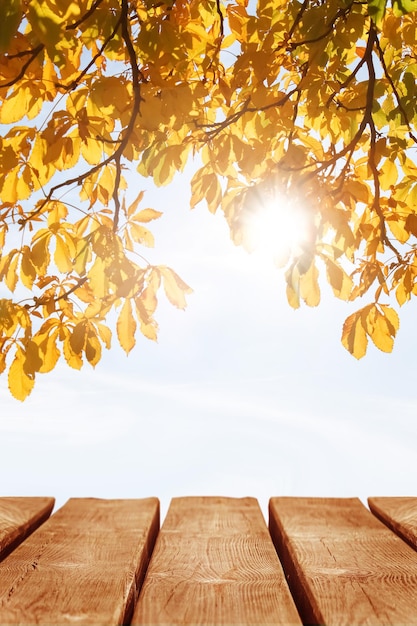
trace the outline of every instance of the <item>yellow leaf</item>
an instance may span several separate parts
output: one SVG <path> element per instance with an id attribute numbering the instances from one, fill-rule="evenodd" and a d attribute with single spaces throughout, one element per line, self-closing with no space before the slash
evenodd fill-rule
<path id="1" fill-rule="evenodd" d="M 91 260 L 91 250 L 86 239 L 80 239 L 76 241 L 76 251 L 74 261 L 74 269 L 80 277 L 85 274 L 86 270 L 87 263 Z"/>
<path id="2" fill-rule="evenodd" d="M 68 215 L 68 210 L 64 203 L 55 201 L 47 204 L 48 215 L 47 222 L 49 227 L 57 223 L 58 223 Z"/>
<path id="3" fill-rule="evenodd" d="M 149 315 L 144 306 L 140 298 L 135 298 L 136 310 L 137 314 L 140 324 L 140 330 L 143 335 L 147 338 L 156 342 L 157 338 L 158 326 L 155 320 Z"/>
<path id="4" fill-rule="evenodd" d="M 366 330 L 376 347 L 385 352 L 391 352 L 393 348 L 395 332 L 394 328 L 392 325 L 378 309 L 375 305 L 370 308 L 366 317 Z"/>
<path id="5" fill-rule="evenodd" d="M 49 55 L 52 60 L 56 62 L 61 58 L 57 51 L 56 45 L 60 40 L 61 30 L 62 26 L 61 20 L 61 16 L 49 6 L 49 2 L 42 0 L 31 0 L 28 4 L 28 10 L 27 17 L 34 32 L 40 41 L 46 46 Z"/>
<path id="6" fill-rule="evenodd" d="M 1 259 L 0 266 L 0 280 L 4 279 L 7 286 L 12 292 L 14 291 L 16 286 L 17 280 L 17 266 L 19 259 L 19 251 L 16 249 L 12 249 L 6 256 Z"/>
<path id="7" fill-rule="evenodd" d="M 391 231 L 394 236 L 400 243 L 404 243 L 408 241 L 410 234 L 406 227 L 406 222 L 403 217 L 397 214 L 393 213 L 387 217 L 386 221 Z"/>
<path id="8" fill-rule="evenodd" d="M 16 287 L 18 275 L 17 274 L 17 268 L 19 257 L 17 254 L 11 261 L 6 274 L 5 279 L 6 284 L 10 290 L 10 291 L 14 291 Z"/>
<path id="9" fill-rule="evenodd" d="M 23 285 L 29 289 L 32 289 L 34 281 L 37 275 L 36 269 L 33 264 L 31 260 L 31 252 L 30 247 L 26 245 L 22 247 L 21 263 L 20 272 L 20 279 Z"/>
<path id="10" fill-rule="evenodd" d="M 97 329 L 100 337 L 104 344 L 107 349 L 110 349 L 111 347 L 112 332 L 111 331 L 108 327 L 103 324 L 99 323 L 97 323 Z"/>
<path id="11" fill-rule="evenodd" d="M 86 343 L 85 348 L 85 353 L 87 361 L 94 367 L 100 360 L 102 351 L 100 342 L 94 329 L 90 325 L 87 335 Z"/>
<path id="12" fill-rule="evenodd" d="M 397 288 L 395 293 L 397 301 L 400 306 L 402 306 L 405 302 L 410 300 L 411 294 L 409 290 L 405 288 L 404 282 L 400 282 Z"/>
<path id="13" fill-rule="evenodd" d="M 287 299 L 289 304 L 292 308 L 297 309 L 300 307 L 300 275 L 298 269 L 296 265 L 292 265 L 286 272 L 285 276 L 286 280 L 286 291 Z"/>
<path id="14" fill-rule="evenodd" d="M 217 176 L 215 173 L 208 175 L 204 178 L 205 192 L 205 199 L 207 203 L 209 211 L 214 214 L 216 211 L 221 201 L 222 197 L 222 189 L 219 181 Z"/>
<path id="15" fill-rule="evenodd" d="M 405 223 L 405 227 L 407 231 L 417 237 L 417 215 L 414 213 L 410 213 L 407 217 Z"/>
<path id="16" fill-rule="evenodd" d="M 5 371 L 6 367 L 6 354 L 4 352 L 0 352 L 0 374 L 1 374 Z M 4 350 L 4 344 L 1 349 Z"/>
<path id="17" fill-rule="evenodd" d="M 348 300 L 350 295 L 353 284 L 353 282 L 349 275 L 334 261 L 327 257 L 325 259 L 328 281 L 331 286 L 336 297 L 344 300 Z"/>
<path id="18" fill-rule="evenodd" d="M 320 302 L 320 290 L 318 282 L 318 278 L 319 274 L 318 270 L 314 263 L 311 264 L 308 270 L 300 276 L 300 294 L 302 298 L 308 306 L 317 306 Z"/>
<path id="19" fill-rule="evenodd" d="M 27 309 L 23 306 L 13 303 L 10 299 L 0 298 L 0 331 L 3 336 L 13 337 L 17 328 L 27 329 L 25 335 L 29 334 L 31 327 L 31 319 Z"/>
<path id="20" fill-rule="evenodd" d="M 347 192 L 352 195 L 354 199 L 360 202 L 368 203 L 371 197 L 372 197 L 371 190 L 369 186 L 366 182 L 357 180 L 350 180 L 347 186 Z"/>
<path id="21" fill-rule="evenodd" d="M 63 351 L 65 359 L 68 365 L 73 368 L 78 370 L 82 368 L 83 362 L 81 355 L 77 353 L 72 349 L 71 344 L 71 340 L 72 334 L 66 326 L 61 329 L 63 345 Z"/>
<path id="22" fill-rule="evenodd" d="M 140 330 L 143 335 L 148 339 L 155 341 L 157 340 L 158 329 L 158 325 L 154 319 L 151 319 L 149 322 L 145 323 L 141 321 L 140 324 Z"/>
<path id="23" fill-rule="evenodd" d="M 391 188 L 397 182 L 398 176 L 398 171 L 396 166 L 394 162 L 390 159 L 386 159 L 383 164 L 381 168 L 380 183 L 382 189 L 387 190 Z"/>
<path id="24" fill-rule="evenodd" d="M 117 333 L 120 344 L 127 354 L 130 352 L 136 343 L 135 338 L 136 329 L 137 325 L 132 313 L 132 308 L 130 299 L 126 299 L 123 305 L 117 321 Z"/>
<path id="25" fill-rule="evenodd" d="M 41 373 L 46 373 L 52 371 L 56 365 L 60 356 L 60 352 L 56 344 L 59 335 L 58 320 L 49 320 L 46 321 L 38 332 L 33 337 L 33 342 L 39 347 L 42 364 L 38 371 Z"/>
<path id="26" fill-rule="evenodd" d="M 359 310 L 348 317 L 343 324 L 342 338 L 341 340 L 343 345 L 355 358 L 359 359 L 363 357 L 366 353 L 368 341 L 365 330 L 362 324 L 362 310 Z"/>
<path id="27" fill-rule="evenodd" d="M 213 175 L 207 171 L 207 167 L 205 166 L 195 172 L 191 180 L 191 196 L 190 205 L 192 209 L 201 201 L 205 198 L 206 188 L 207 188 L 206 183 L 207 176 Z"/>
<path id="28" fill-rule="evenodd" d="M 177 170 L 170 151 L 169 148 L 174 148 L 173 146 L 169 146 L 169 147 L 159 154 L 155 165 L 152 170 L 152 174 L 154 181 L 157 186 L 162 186 L 168 184 L 172 179 Z"/>
<path id="29" fill-rule="evenodd" d="M 54 257 L 55 263 L 57 267 L 60 272 L 66 273 L 70 272 L 73 268 L 72 261 L 70 257 L 68 248 L 65 242 L 61 237 L 57 235 L 56 238 L 56 247 Z"/>
<path id="30" fill-rule="evenodd" d="M 100 139 L 93 139 L 87 136 L 81 145 L 81 154 L 88 164 L 92 165 L 96 165 L 102 160 L 103 154 L 103 141 Z"/>
<path id="31" fill-rule="evenodd" d="M 25 352 L 24 371 L 30 378 L 34 377 L 35 373 L 39 371 L 42 367 L 43 362 L 40 355 L 39 351 L 39 347 L 36 342 L 32 340 L 28 341 L 25 347 Z"/>
<path id="32" fill-rule="evenodd" d="M 88 283 L 94 295 L 98 298 L 102 298 L 107 294 L 108 290 L 109 281 L 106 275 L 106 262 L 102 258 L 97 256 L 95 261 L 93 265 L 90 269 L 88 273 L 89 283 Z"/>
<path id="33" fill-rule="evenodd" d="M 140 222 L 142 223 L 146 223 L 159 218 L 162 214 L 163 213 L 150 208 L 147 208 L 135 214 L 131 219 L 134 221 Z"/>
<path id="34" fill-rule="evenodd" d="M 143 190 L 139 192 L 139 193 L 135 200 L 129 205 L 126 212 L 128 217 L 132 216 L 136 210 L 138 205 L 142 200 L 145 192 Z"/>
<path id="35" fill-rule="evenodd" d="M 0 112 L 0 123 L 5 124 L 11 124 L 20 120 L 29 112 L 31 103 L 33 100 L 33 94 L 28 86 L 24 85 L 20 85 L 8 98 L 1 101 Z"/>
<path id="36" fill-rule="evenodd" d="M 244 7 L 243 6 L 229 5 L 227 7 L 227 14 L 229 26 L 232 32 L 240 42 L 247 42 L 247 28 L 248 16 Z"/>
<path id="37" fill-rule="evenodd" d="M 165 293 L 170 303 L 180 309 L 185 309 L 187 302 L 186 304 L 185 294 L 191 294 L 193 290 L 170 268 L 166 266 L 159 266 L 159 270 L 163 279 L 163 284 Z"/>
<path id="38" fill-rule="evenodd" d="M 154 237 L 152 233 L 146 228 L 135 223 L 129 222 L 129 229 L 130 235 L 135 242 L 139 243 L 148 247 L 154 247 Z"/>
<path id="39" fill-rule="evenodd" d="M 390 333 L 395 336 L 397 330 L 399 329 L 400 323 L 399 317 L 396 311 L 391 307 L 387 305 L 379 305 L 388 322 L 391 327 Z"/>
<path id="40" fill-rule="evenodd" d="M 116 171 L 114 165 L 108 165 L 103 168 L 100 178 L 98 187 L 100 193 L 99 195 L 101 200 L 106 207 L 113 195 L 115 182 Z"/>
<path id="41" fill-rule="evenodd" d="M 160 286 L 160 275 L 158 271 L 153 268 L 148 278 L 147 282 L 147 286 L 140 295 L 140 301 L 145 310 L 148 317 L 151 317 L 155 311 L 157 306 L 157 299 L 156 294 Z"/>
<path id="42" fill-rule="evenodd" d="M 37 232 L 33 238 L 33 243 L 31 251 L 31 262 L 35 267 L 39 275 L 45 274 L 49 265 L 50 257 L 48 246 L 52 233 L 47 229 L 42 229 Z"/>
<path id="43" fill-rule="evenodd" d="M 84 348 L 86 340 L 86 322 L 82 321 L 77 324 L 74 328 L 70 337 L 69 343 L 72 349 L 75 354 L 81 354 Z"/>
<path id="44" fill-rule="evenodd" d="M 34 375 L 30 376 L 25 372 L 25 354 L 19 345 L 16 351 L 14 359 L 10 366 L 8 376 L 8 386 L 11 393 L 16 399 L 21 401 L 25 400 L 32 390 L 34 385 L 35 379 Z"/>

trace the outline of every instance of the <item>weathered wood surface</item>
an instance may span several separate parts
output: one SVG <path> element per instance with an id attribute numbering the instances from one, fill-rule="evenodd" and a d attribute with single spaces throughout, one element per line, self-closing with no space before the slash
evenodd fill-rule
<path id="1" fill-rule="evenodd" d="M 0 497 L 0 560 L 2 560 L 51 515 L 55 502 L 55 498 L 41 497 Z"/>
<path id="2" fill-rule="evenodd" d="M 72 499 L 11 553 L 0 565 L 0 624 L 53 624 L 57 625 L 69 623 L 110 625 L 127 623 L 131 616 L 159 527 L 159 501 L 155 498 L 139 500 L 118 500 Z"/>
<path id="3" fill-rule="evenodd" d="M 173 499 L 158 538 L 132 621 L 135 626 L 223 624 L 243 626 L 247 624 L 256 625 L 284 624 L 288 626 L 301 624 L 257 501 L 252 498 L 183 497 Z"/>
<path id="4" fill-rule="evenodd" d="M 322 624 L 332 626 L 353 626 L 361 624 L 383 626 L 417 625 L 417 553 L 387 528 L 363 506 L 358 499 L 296 498 L 272 498 L 270 502 L 270 532 L 280 556 L 302 618 L 308 624 Z"/>
<path id="5" fill-rule="evenodd" d="M 369 497 L 368 503 L 371 510 L 376 516 L 392 530 L 401 537 L 415 549 L 417 549 L 417 497 Z"/>

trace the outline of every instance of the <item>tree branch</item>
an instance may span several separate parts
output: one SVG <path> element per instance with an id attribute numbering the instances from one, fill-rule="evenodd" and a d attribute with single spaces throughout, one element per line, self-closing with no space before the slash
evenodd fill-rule
<path id="1" fill-rule="evenodd" d="M 74 184 L 81 185 L 84 180 L 112 162 L 116 163 L 116 178 L 113 193 L 113 200 L 118 190 L 118 184 L 120 183 L 121 167 L 121 158 L 131 135 L 140 107 L 140 103 L 142 100 L 140 89 L 141 74 L 139 70 L 135 51 L 130 37 L 128 19 L 128 0 L 122 0 L 122 9 L 119 17 L 117 21 L 117 28 L 121 27 L 122 37 L 124 39 L 130 62 L 132 74 L 132 82 L 134 98 L 131 117 L 118 146 L 114 153 L 101 162 L 83 173 L 59 183 L 51 188 L 49 192 L 37 209 L 28 214 L 26 218 L 22 219 L 22 226 L 24 227 L 26 223 L 38 215 L 59 189 L 70 186 Z M 114 231 L 117 231 L 120 207 L 120 203 L 115 201 Z M 117 30 L 113 29 L 112 37 Z"/>
<path id="2" fill-rule="evenodd" d="M 346 16 L 350 12 L 352 4 L 351 4 L 345 8 L 339 8 L 335 15 L 329 23 L 325 31 L 320 35 L 311 39 L 309 39 L 297 42 L 287 43 L 287 50 L 293 50 L 297 47 L 319 42 L 327 37 L 331 34 L 338 19 Z M 291 36 L 294 31 L 292 28 Z M 304 3 L 302 8 L 304 9 Z"/>
<path id="3" fill-rule="evenodd" d="M 386 229 L 385 218 L 380 203 L 381 192 L 378 168 L 376 162 L 376 152 L 377 134 L 372 112 L 374 100 L 374 93 L 376 77 L 374 64 L 372 57 L 377 40 L 377 35 L 376 28 L 371 20 L 371 24 L 365 56 L 368 73 L 368 82 L 366 110 L 364 119 L 370 130 L 369 166 L 372 172 L 374 187 L 374 198 L 372 208 L 379 218 L 381 234 L 381 240 L 385 245 L 391 249 L 401 262 L 402 258 L 399 252 L 388 238 Z"/>
<path id="4" fill-rule="evenodd" d="M 84 69 L 80 73 L 69 85 L 65 85 L 60 83 L 56 83 L 55 87 L 62 89 L 66 91 L 70 91 L 76 88 L 80 82 L 84 77 L 95 62 L 103 53 L 105 49 L 110 42 L 116 34 L 120 26 L 121 16 L 117 21 L 112 31 L 108 37 L 107 37 L 98 51 Z"/>
<path id="5" fill-rule="evenodd" d="M 400 96 L 397 89 L 394 84 L 392 79 L 388 71 L 385 61 L 384 54 L 379 41 L 378 37 L 375 38 L 375 43 L 378 54 L 379 59 L 384 72 L 384 74 L 390 85 L 394 95 L 397 102 L 398 107 L 403 118 L 409 130 L 409 135 L 412 140 L 417 144 L 417 138 L 412 131 L 412 127 L 410 121 L 406 112 L 402 104 Z"/>
<path id="6" fill-rule="evenodd" d="M 128 10 L 129 9 L 128 0 L 122 0 L 122 9 L 120 19 L 122 37 L 125 43 L 129 58 L 130 65 L 132 73 L 133 103 L 132 113 L 127 127 L 121 142 L 115 154 L 114 159 L 116 166 L 116 176 L 113 193 L 113 197 L 115 204 L 115 210 L 113 226 L 113 231 L 117 232 L 120 210 L 120 202 L 118 196 L 118 192 L 121 174 L 121 157 L 130 137 L 140 110 L 140 104 L 142 100 L 140 85 L 142 77 L 138 65 L 138 60 L 131 38 L 129 29 Z"/>

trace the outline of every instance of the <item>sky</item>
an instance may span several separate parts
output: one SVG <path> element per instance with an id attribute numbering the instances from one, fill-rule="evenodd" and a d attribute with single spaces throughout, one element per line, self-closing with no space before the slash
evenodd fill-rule
<path id="1" fill-rule="evenodd" d="M 224 217 L 210 214 L 203 206 L 190 211 L 185 186 L 174 182 L 171 186 L 145 198 L 144 204 L 165 212 L 153 229 L 157 245 L 150 259 L 172 266 L 194 290 L 185 311 L 176 310 L 162 298 L 156 315 L 160 328 L 158 344 L 139 336 L 137 346 L 127 358 L 116 342 L 94 370 L 87 364 L 79 373 L 62 363 L 53 373 L 38 376 L 34 391 L 23 404 L 11 398 L 5 376 L 0 377 L 1 495 L 55 496 L 57 509 L 70 497 L 130 498 L 159 497 L 163 516 L 172 497 L 194 495 L 256 496 L 265 515 L 270 496 L 311 496 L 358 497 L 365 503 L 368 496 L 415 495 L 417 474 L 415 452 L 417 429 L 417 340 L 415 330 L 416 304 L 410 303 L 401 311 L 401 325 L 393 354 L 385 354 L 370 345 L 367 356 L 358 362 L 340 344 L 342 324 L 347 315 L 367 302 L 346 305 L 324 288 L 320 307 L 291 310 L 286 301 L 283 274 L 261 256 L 251 255 L 231 243 Z M 133 181 L 144 189 L 148 183 Z"/>

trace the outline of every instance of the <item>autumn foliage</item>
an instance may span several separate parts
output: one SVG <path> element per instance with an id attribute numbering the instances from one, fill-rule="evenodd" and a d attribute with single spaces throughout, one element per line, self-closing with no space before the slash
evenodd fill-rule
<path id="1" fill-rule="evenodd" d="M 349 301 L 368 295 L 367 303 L 345 321 L 341 343 L 358 359 L 365 354 L 369 337 L 380 350 L 390 352 L 400 322 L 393 305 L 402 306 L 417 292 L 417 197 L 416 130 L 417 24 L 411 0 L 361 2 L 353 0 L 172 0 L 158 2 L 134 0 L 7 0 L 0 9 L 0 210 L 0 277 L 4 296 L 0 300 L 0 372 L 7 372 L 11 394 L 23 400 L 33 388 L 36 374 L 50 372 L 62 355 L 70 366 L 79 369 L 85 361 L 95 366 L 113 338 L 108 317 L 114 318 L 118 340 L 127 353 L 134 347 L 138 330 L 149 339 L 157 338 L 155 312 L 161 287 L 173 305 L 184 309 L 190 289 L 170 267 L 149 265 L 142 256 L 143 246 L 153 246 L 151 224 L 161 213 L 145 205 L 143 191 L 132 197 L 126 182 L 126 172 L 136 172 L 137 179 L 151 177 L 156 185 L 166 185 L 194 156 L 198 165 L 191 182 L 191 207 L 205 201 L 210 212 L 223 211 L 235 242 L 248 246 L 247 219 L 269 198 L 278 203 L 286 197 L 304 206 L 309 234 L 298 249 L 288 248 L 278 261 L 285 269 L 288 300 L 293 307 L 320 303 L 320 275 L 326 277 L 336 297 Z"/>

